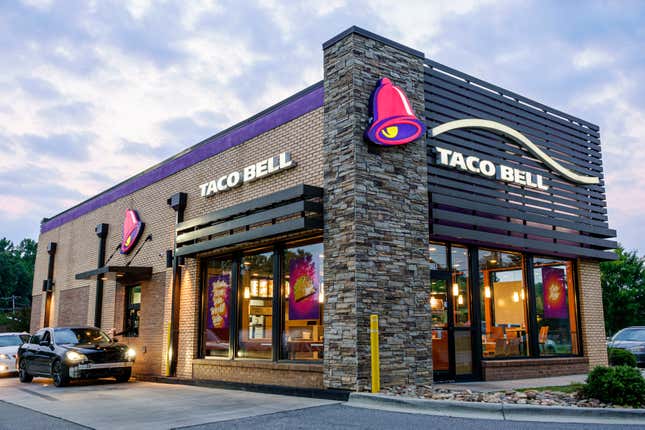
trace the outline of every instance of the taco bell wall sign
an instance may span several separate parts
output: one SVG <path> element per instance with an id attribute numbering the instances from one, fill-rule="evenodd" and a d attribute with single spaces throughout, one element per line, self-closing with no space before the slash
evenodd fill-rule
<path id="1" fill-rule="evenodd" d="M 369 126 L 365 134 L 367 139 L 379 145 L 388 146 L 406 144 L 422 136 L 425 131 L 425 125 L 416 117 L 404 92 L 387 78 L 382 78 L 372 94 L 370 101 L 372 116 Z"/>
<path id="2" fill-rule="evenodd" d="M 125 215 L 123 226 L 123 238 L 121 243 L 120 252 L 122 254 L 128 254 L 136 244 L 144 228 L 144 223 L 140 221 L 139 217 L 136 211 L 131 209 L 127 209 Z"/>

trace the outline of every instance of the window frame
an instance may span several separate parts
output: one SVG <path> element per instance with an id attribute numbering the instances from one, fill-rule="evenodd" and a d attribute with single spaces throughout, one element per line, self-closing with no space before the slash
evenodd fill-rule
<path id="1" fill-rule="evenodd" d="M 284 307 L 282 301 L 284 274 L 284 253 L 286 249 L 320 243 L 324 245 L 323 236 L 314 236 L 300 239 L 282 240 L 266 246 L 250 247 L 240 251 L 209 255 L 200 258 L 200 303 L 199 307 L 201 314 L 199 318 L 198 358 L 213 360 L 231 360 L 317 364 L 321 364 L 324 359 L 314 360 L 292 360 L 284 358 L 282 347 L 282 333 L 285 326 L 284 319 Z M 250 358 L 237 356 L 240 349 L 239 340 L 239 331 L 242 315 L 240 308 L 242 301 L 243 290 L 240 286 L 241 267 L 244 257 L 269 252 L 273 254 L 273 279 L 272 316 L 272 351 L 271 358 Z M 208 260 L 228 259 L 232 260 L 231 275 L 231 311 L 229 333 L 230 340 L 228 356 L 206 356 L 205 343 L 206 310 L 207 304 L 206 289 Z"/>
<path id="2" fill-rule="evenodd" d="M 139 337 L 140 324 L 141 320 L 141 306 L 143 289 L 141 284 L 125 285 L 125 298 L 124 302 L 125 306 L 124 313 L 124 325 L 123 336 L 127 338 L 135 338 Z M 140 290 L 140 294 L 139 303 L 132 303 L 132 293 L 137 286 Z M 136 310 L 136 318 L 137 322 L 136 327 L 136 332 L 131 325 L 132 322 L 130 314 L 130 310 Z"/>
<path id="3" fill-rule="evenodd" d="M 578 264 L 577 259 L 543 253 L 537 254 L 506 248 L 499 248 L 491 246 L 468 245 L 463 243 L 435 240 L 430 238 L 430 246 L 437 245 L 446 247 L 446 264 L 452 274 L 452 246 L 457 246 L 468 249 L 470 265 L 469 279 L 471 283 L 472 338 L 473 366 L 477 362 L 478 369 L 473 369 L 473 375 L 477 376 L 481 370 L 481 361 L 564 358 L 571 357 L 583 357 L 585 353 L 581 329 L 580 294 Z M 482 297 L 480 289 L 480 282 L 478 253 L 482 250 L 519 254 L 523 257 L 522 277 L 528 298 L 526 306 L 527 344 L 530 352 L 525 356 L 503 357 L 488 358 L 483 356 L 483 346 L 481 340 L 481 325 L 483 316 L 481 315 Z M 571 277 L 575 300 L 576 322 L 578 329 L 576 333 L 576 338 L 578 345 L 578 352 L 569 354 L 549 355 L 540 354 L 539 347 L 539 331 L 537 321 L 537 314 L 535 280 L 533 271 L 535 258 L 557 259 L 571 263 Z"/>
<path id="4" fill-rule="evenodd" d="M 551 358 L 583 357 L 584 353 L 582 338 L 582 331 L 580 307 L 580 303 L 578 275 L 578 267 L 576 259 L 557 256 L 553 256 L 545 254 L 527 254 L 527 258 L 530 258 L 530 280 L 533 290 L 530 294 L 535 305 L 533 312 L 530 316 L 535 328 L 533 335 L 536 349 L 536 354 L 534 358 L 546 359 Z M 559 260 L 571 263 L 571 278 L 575 301 L 575 308 L 576 314 L 575 318 L 578 329 L 576 332 L 576 338 L 578 349 L 578 353 L 551 355 L 541 355 L 539 349 L 539 330 L 537 327 L 537 311 L 535 290 L 534 267 L 534 258 L 538 258 Z M 527 270 L 529 269 L 527 264 Z"/>

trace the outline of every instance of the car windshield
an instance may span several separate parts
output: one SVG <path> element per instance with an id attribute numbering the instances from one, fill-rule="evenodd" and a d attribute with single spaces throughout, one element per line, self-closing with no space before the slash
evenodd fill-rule
<path id="1" fill-rule="evenodd" d="M 627 329 L 622 331 L 615 336 L 613 340 L 616 341 L 630 341 L 645 342 L 645 329 Z"/>
<path id="2" fill-rule="evenodd" d="M 88 344 L 110 342 L 109 337 L 103 332 L 101 330 L 89 328 L 68 328 L 64 329 L 54 329 L 54 339 L 56 344 Z"/>
<path id="3" fill-rule="evenodd" d="M 5 336 L 0 336 L 0 347 L 17 346 L 21 345 L 23 342 L 19 336 L 17 335 L 3 335 Z"/>

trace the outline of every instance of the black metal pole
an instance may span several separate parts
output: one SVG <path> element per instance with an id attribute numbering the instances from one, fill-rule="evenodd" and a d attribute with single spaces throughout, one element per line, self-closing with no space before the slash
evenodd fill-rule
<path id="1" fill-rule="evenodd" d="M 53 279 L 54 269 L 55 255 L 57 248 L 57 242 L 50 242 L 48 246 L 47 251 L 49 255 L 48 268 L 48 273 L 46 281 L 45 281 L 43 290 L 45 291 L 45 306 L 44 323 L 44 327 L 48 327 L 50 322 L 51 308 L 51 301 L 53 290 Z"/>
<path id="2" fill-rule="evenodd" d="M 98 259 L 97 268 L 102 268 L 105 262 L 106 243 L 109 224 L 102 223 L 95 226 L 95 232 L 99 239 Z M 102 275 L 97 275 L 96 284 L 95 316 L 94 323 L 95 327 L 101 327 L 103 294 L 103 282 Z"/>
<path id="3" fill-rule="evenodd" d="M 181 269 L 176 253 L 176 230 L 173 235 L 173 261 L 172 268 L 173 274 L 171 308 L 170 341 L 169 346 L 169 357 L 168 376 L 175 376 L 177 367 L 179 332 L 179 316 L 181 273 Z M 183 222 L 185 209 L 187 200 L 187 194 L 180 192 L 170 197 L 167 202 L 176 213 L 176 221 L 175 226 Z"/>

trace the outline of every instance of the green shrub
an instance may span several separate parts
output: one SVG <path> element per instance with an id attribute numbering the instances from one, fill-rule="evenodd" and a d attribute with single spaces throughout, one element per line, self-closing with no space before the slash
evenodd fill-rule
<path id="1" fill-rule="evenodd" d="M 581 394 L 586 397 L 595 398 L 605 403 L 609 403 L 617 405 L 640 407 L 645 406 L 645 379 L 637 368 L 622 365 L 622 366 L 609 367 L 599 366 L 593 369 L 588 376 L 587 382 L 583 387 Z"/>
<path id="2" fill-rule="evenodd" d="M 629 351 L 623 349 L 615 348 L 608 348 L 609 365 L 614 366 L 619 366 L 624 365 L 632 367 L 637 367 L 637 361 L 635 355 Z"/>

